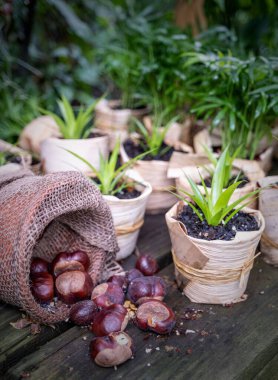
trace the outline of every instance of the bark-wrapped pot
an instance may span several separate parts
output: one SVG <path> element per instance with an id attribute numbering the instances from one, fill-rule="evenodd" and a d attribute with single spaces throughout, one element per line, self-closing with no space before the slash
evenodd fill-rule
<path id="1" fill-rule="evenodd" d="M 0 153 L 4 152 L 5 153 L 10 154 L 14 157 L 14 161 L 12 160 L 6 164 L 1 167 L 0 173 L 4 175 L 6 173 L 13 172 L 27 168 L 31 165 L 32 159 L 31 155 L 26 151 L 13 145 L 6 142 L 7 141 L 0 140 Z"/>
<path id="2" fill-rule="evenodd" d="M 40 154 L 40 145 L 42 141 L 48 138 L 53 137 L 57 138 L 61 137 L 60 130 L 59 132 L 59 127 L 55 121 L 51 116 L 41 116 L 36 118 L 26 125 L 22 131 L 19 138 L 19 146 L 26 150 L 30 151 L 37 154 Z"/>
<path id="3" fill-rule="evenodd" d="M 107 135 L 99 135 L 101 136 L 82 139 L 68 139 L 48 138 L 41 142 L 41 159 L 44 172 L 49 173 L 65 171 L 75 171 L 88 172 L 88 166 L 82 161 L 66 150 L 69 150 L 79 155 L 88 161 L 97 169 L 99 169 L 100 161 L 100 154 L 105 158 L 107 158 L 109 153 L 109 139 Z"/>
<path id="4" fill-rule="evenodd" d="M 112 151 L 118 137 L 122 142 L 127 138 L 128 134 L 128 129 L 131 117 L 134 117 L 138 119 L 141 119 L 150 112 L 148 107 L 133 109 L 121 108 L 121 100 L 111 100 L 109 101 L 104 99 L 99 101 L 96 107 L 95 118 L 95 123 L 96 127 L 109 135 L 110 143 L 110 148 Z"/>
<path id="5" fill-rule="evenodd" d="M 118 249 L 112 218 L 109 208 L 97 188 L 81 174 L 76 172 L 56 173 L 43 176 L 35 176 L 29 171 L 24 171 L 0 177 L 0 221 L 1 225 L 0 234 L 0 299 L 6 302 L 21 307 L 36 321 L 50 324 L 64 320 L 68 317 L 70 309 L 66 305 L 42 307 L 34 298 L 30 290 L 29 276 L 32 257 L 40 257 L 50 262 L 58 252 L 65 251 L 71 252 L 81 250 L 86 251 L 90 259 L 89 273 L 95 285 L 106 277 L 112 274 L 108 270 L 114 266 L 115 253 Z"/>
<path id="6" fill-rule="evenodd" d="M 192 302 L 214 304 L 228 304 L 240 301 L 245 291 L 255 255 L 255 251 L 265 226 L 264 220 L 260 212 L 246 208 L 244 211 L 255 216 L 258 222 L 260 227 L 258 231 L 243 232 L 237 232 L 234 239 L 229 241 L 217 240 L 210 241 L 194 238 L 189 236 L 184 225 L 176 219 L 180 209 L 184 204 L 181 202 L 173 206 L 166 215 L 166 220 L 171 238 L 173 259 L 175 264 L 175 271 L 178 284 L 183 288 L 183 292 Z"/>
<path id="7" fill-rule="evenodd" d="M 141 192 L 141 195 L 132 199 L 120 199 L 115 196 L 103 195 L 110 208 L 113 219 L 119 247 L 119 251 L 116 255 L 116 260 L 121 260 L 129 256 L 134 251 L 140 230 L 140 229 L 144 222 L 144 216 L 147 202 L 152 190 L 151 185 L 147 183 L 135 183 L 135 189 Z"/>
<path id="8" fill-rule="evenodd" d="M 265 230 L 262 236 L 260 247 L 263 254 L 263 257 L 266 262 L 273 265 L 278 266 L 278 176 L 270 176 L 264 178 L 259 181 L 259 185 L 263 188 L 262 189 L 259 195 L 259 208 L 265 219 Z"/>
<path id="9" fill-rule="evenodd" d="M 168 178 L 169 161 L 155 160 L 138 160 L 134 165 L 134 170 L 135 174 L 134 178 L 140 181 L 144 181 L 150 184 L 152 188 L 152 193 L 149 198 L 147 203 L 146 212 L 148 214 L 158 214 L 166 212 L 176 201 L 176 196 L 168 191 L 173 189 L 175 186 L 175 180 L 172 178 Z M 172 141 L 170 144 L 176 148 L 186 149 L 190 152 L 190 147 L 182 143 Z M 123 161 L 126 162 L 130 159 L 127 154 L 123 146 L 121 148 L 121 156 Z M 184 157 L 191 153 L 185 152 L 179 153 Z"/>

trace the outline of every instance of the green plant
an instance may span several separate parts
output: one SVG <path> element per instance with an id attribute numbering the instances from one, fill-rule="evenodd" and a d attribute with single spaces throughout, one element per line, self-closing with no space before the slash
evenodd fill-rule
<path id="1" fill-rule="evenodd" d="M 238 147 L 235 152 L 231 155 L 230 156 L 229 149 L 227 149 L 227 153 L 226 160 L 224 164 L 224 175 L 223 184 L 224 188 L 227 188 L 230 181 L 232 177 L 232 172 L 234 159 L 236 158 L 240 151 L 241 147 Z M 214 154 L 213 153 L 206 145 L 203 146 L 208 157 L 210 161 L 213 165 L 215 170 L 216 169 L 218 161 Z M 210 175 L 213 176 L 213 170 L 208 169 L 205 167 L 209 172 Z M 239 178 L 240 174 L 241 173 L 239 173 L 236 180 Z"/>
<path id="2" fill-rule="evenodd" d="M 170 148 L 167 146 L 163 147 L 164 140 L 167 133 L 172 124 L 172 123 L 176 121 L 178 117 L 173 118 L 165 124 L 163 124 L 165 116 L 168 112 L 166 108 L 164 111 L 155 113 L 152 119 L 152 124 L 150 130 L 139 120 L 134 118 L 135 125 L 143 138 L 142 145 L 145 151 L 149 150 L 151 155 L 154 156 L 165 153 Z"/>
<path id="3" fill-rule="evenodd" d="M 254 159 L 260 142 L 263 137 L 271 137 L 271 127 L 278 113 L 278 99 L 277 95 L 278 81 L 277 58 L 252 58 L 244 60 L 228 55 L 208 53 L 206 54 L 193 52 L 186 54 L 187 60 L 185 66 L 191 73 L 192 99 L 193 105 L 191 112 L 204 119 L 209 120 L 211 129 L 218 127 L 222 133 L 222 147 L 229 145 L 232 155 L 240 145 L 239 156 L 243 158 Z"/>
<path id="4" fill-rule="evenodd" d="M 225 224 L 244 207 L 248 205 L 249 202 L 243 203 L 245 200 L 258 193 L 260 190 L 253 191 L 241 197 L 229 205 L 230 198 L 241 182 L 242 181 L 237 181 L 225 189 L 224 185 L 225 171 L 225 164 L 228 154 L 228 148 L 226 148 L 219 158 L 212 178 L 211 191 L 209 192 L 201 175 L 200 176 L 205 193 L 203 194 L 191 178 L 187 176 L 188 181 L 192 190 L 193 194 L 191 194 L 184 190 L 180 189 L 182 193 L 189 197 L 191 201 L 189 201 L 185 198 L 176 194 L 175 195 L 187 203 L 195 212 L 201 221 L 206 220 L 209 225 L 216 226 L 222 223 Z"/>
<path id="5" fill-rule="evenodd" d="M 120 141 L 118 140 L 111 154 L 110 158 L 106 159 L 100 154 L 100 166 L 99 171 L 89 162 L 85 159 L 79 155 L 72 151 L 66 150 L 77 158 L 84 162 L 96 177 L 97 181 L 92 178 L 92 180 L 99 189 L 103 195 L 114 195 L 122 190 L 126 188 L 130 185 L 130 180 L 124 176 L 126 176 L 126 171 L 137 161 L 143 157 L 146 153 L 141 154 L 130 160 L 117 168 L 117 164 L 120 147 Z"/>
<path id="6" fill-rule="evenodd" d="M 75 116 L 73 108 L 65 96 L 61 96 L 61 100 L 57 101 L 62 117 L 57 116 L 55 113 L 45 110 L 40 110 L 45 114 L 52 116 L 56 122 L 59 127 L 60 131 L 62 135 L 65 139 L 76 139 L 87 138 L 92 130 L 93 126 L 86 128 L 91 120 L 92 122 L 92 114 L 99 100 L 94 101 L 86 110 L 82 105 L 79 109 L 78 114 Z"/>

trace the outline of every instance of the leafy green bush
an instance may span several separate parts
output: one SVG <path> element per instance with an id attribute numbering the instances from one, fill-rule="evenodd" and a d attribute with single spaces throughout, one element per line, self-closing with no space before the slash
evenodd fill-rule
<path id="1" fill-rule="evenodd" d="M 191 112 L 204 119 L 210 121 L 211 129 L 218 127 L 222 130 L 222 147 L 229 145 L 232 155 L 240 145 L 239 156 L 245 158 L 254 159 L 259 143 L 263 137 L 271 137 L 271 127 L 278 114 L 278 99 L 277 95 L 278 85 L 278 58 L 267 59 L 262 57 L 243 60 L 230 55 L 191 52 L 186 54 L 187 61 L 184 69 L 191 71 L 191 84 L 192 88 L 191 95 L 193 106 Z"/>

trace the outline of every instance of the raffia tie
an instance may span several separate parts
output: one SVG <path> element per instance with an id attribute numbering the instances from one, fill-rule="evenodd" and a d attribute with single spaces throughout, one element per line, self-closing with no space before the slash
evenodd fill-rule
<path id="1" fill-rule="evenodd" d="M 275 242 L 270 238 L 268 236 L 266 233 L 263 233 L 261 238 L 262 242 L 269 246 L 273 248 L 278 249 L 278 244 Z"/>
<path id="2" fill-rule="evenodd" d="M 188 279 L 192 281 L 198 282 L 204 284 L 227 283 L 234 282 L 232 281 L 240 280 L 240 287 L 243 285 L 244 275 L 252 269 L 255 258 L 259 256 L 262 252 L 259 252 L 253 257 L 245 262 L 241 268 L 233 269 L 212 270 L 202 269 L 197 269 L 185 264 L 178 259 L 175 254 L 173 250 L 172 251 L 173 259 L 175 266 L 179 273 Z"/>
<path id="3" fill-rule="evenodd" d="M 138 221 L 133 225 L 132 226 L 120 227 L 115 227 L 116 234 L 117 236 L 124 235 L 134 232 L 141 228 L 144 223 L 144 219 L 142 219 Z"/>

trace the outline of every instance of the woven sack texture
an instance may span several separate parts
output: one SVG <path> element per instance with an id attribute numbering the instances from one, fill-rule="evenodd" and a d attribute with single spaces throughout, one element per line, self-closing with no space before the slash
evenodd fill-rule
<path id="1" fill-rule="evenodd" d="M 0 288 L 0 299 L 6 302 L 23 308 L 33 320 L 44 323 L 49 324 L 64 320 L 68 317 L 70 308 L 65 305 L 44 307 L 36 302 L 30 290 L 29 276 L 31 257 L 41 257 L 50 262 L 58 252 L 65 251 L 72 252 L 78 249 L 86 251 L 90 258 L 89 272 L 95 285 L 109 274 L 107 268 L 112 268 L 115 255 L 118 248 L 112 218 L 109 208 L 96 187 L 80 173 L 74 172 L 55 173 L 43 176 L 35 176 L 27 169 L 22 171 L 0 177 Z"/>

